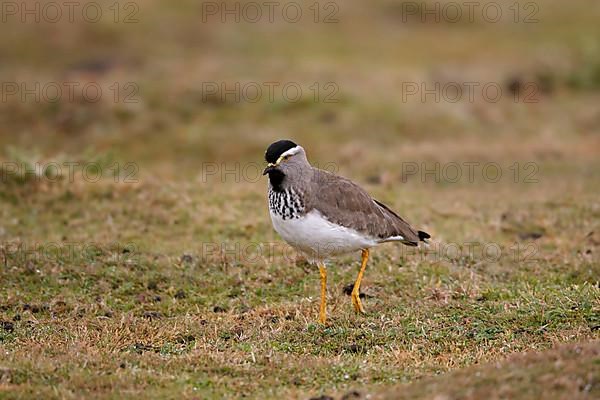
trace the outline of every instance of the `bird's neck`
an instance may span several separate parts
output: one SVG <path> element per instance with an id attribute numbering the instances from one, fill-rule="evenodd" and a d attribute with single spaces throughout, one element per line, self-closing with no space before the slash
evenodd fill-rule
<path id="1" fill-rule="evenodd" d="M 278 170 L 274 170 L 270 172 L 269 173 L 269 181 L 271 186 L 274 191 L 279 192 L 284 191 L 284 182 L 286 179 L 286 177 L 284 173 Z"/>

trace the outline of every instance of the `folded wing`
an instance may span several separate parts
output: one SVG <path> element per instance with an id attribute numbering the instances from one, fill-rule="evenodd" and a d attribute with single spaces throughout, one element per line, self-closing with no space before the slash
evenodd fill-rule
<path id="1" fill-rule="evenodd" d="M 348 179 L 324 171 L 318 170 L 311 182 L 313 186 L 311 192 L 313 194 L 307 203 L 307 210 L 316 209 L 331 222 L 370 236 L 375 239 L 382 242 L 391 241 L 399 241 L 408 245 L 416 246 L 423 235 L 430 237 L 426 233 L 414 230 L 411 225 L 384 204 L 374 199 L 364 190 Z"/>

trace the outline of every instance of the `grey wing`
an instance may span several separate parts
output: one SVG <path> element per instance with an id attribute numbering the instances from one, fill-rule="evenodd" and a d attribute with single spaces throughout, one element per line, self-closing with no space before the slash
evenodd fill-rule
<path id="1" fill-rule="evenodd" d="M 312 182 L 312 195 L 308 205 L 308 209 L 316 209 L 330 221 L 345 227 L 354 229 L 362 233 L 367 234 L 380 241 L 387 241 L 398 240 L 410 245 L 417 245 L 419 241 L 419 235 L 407 222 L 382 203 L 375 200 L 365 191 L 350 180 L 319 170 Z"/>

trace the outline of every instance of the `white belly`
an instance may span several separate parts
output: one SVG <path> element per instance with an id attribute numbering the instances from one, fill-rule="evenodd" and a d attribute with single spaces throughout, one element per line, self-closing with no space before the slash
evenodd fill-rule
<path id="1" fill-rule="evenodd" d="M 270 211 L 271 217 L 274 229 L 279 233 L 286 242 L 306 255 L 309 261 L 322 261 L 332 256 L 343 254 L 375 246 L 378 242 L 373 239 L 361 234 L 355 230 L 336 225 L 328 221 L 316 210 L 313 210 L 303 217 L 284 220 L 279 216 Z"/>

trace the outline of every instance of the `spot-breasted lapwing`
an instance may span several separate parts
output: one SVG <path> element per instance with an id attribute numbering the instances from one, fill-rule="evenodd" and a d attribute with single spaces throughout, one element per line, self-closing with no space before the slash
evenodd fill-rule
<path id="1" fill-rule="evenodd" d="M 425 242 L 431 236 L 425 232 L 414 229 L 401 217 L 384 204 L 374 199 L 364 190 L 350 180 L 313 167 L 309 164 L 304 148 L 289 140 L 281 140 L 269 145 L 265 157 L 268 164 L 263 173 L 269 176 L 268 201 L 273 227 L 285 241 L 305 255 L 309 261 L 318 265 L 321 278 L 321 297 L 319 321 L 324 324 L 326 320 L 326 283 L 327 279 L 325 261 L 334 256 L 362 250 L 362 263 L 351 294 L 352 303 L 356 311 L 361 313 L 365 312 L 359 296 L 360 286 L 369 256 L 369 249 L 385 242 L 398 242 L 410 246 L 418 246 L 420 242 Z"/>

